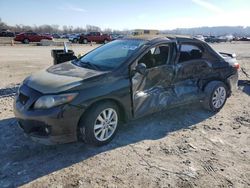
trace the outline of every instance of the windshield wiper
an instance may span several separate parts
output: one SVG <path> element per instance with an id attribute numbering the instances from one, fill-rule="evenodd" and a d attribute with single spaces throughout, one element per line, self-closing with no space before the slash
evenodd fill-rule
<path id="1" fill-rule="evenodd" d="M 100 67 L 94 64 L 89 62 L 85 62 L 80 60 L 81 65 L 83 66 L 91 69 L 100 70 Z"/>

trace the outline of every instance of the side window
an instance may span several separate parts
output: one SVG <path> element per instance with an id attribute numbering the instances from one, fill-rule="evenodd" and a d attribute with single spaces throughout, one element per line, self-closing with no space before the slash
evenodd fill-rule
<path id="1" fill-rule="evenodd" d="M 197 59 L 201 59 L 203 56 L 203 49 L 198 46 L 197 46 L 193 44 L 181 44 L 180 51 L 179 63 L 186 61 Z"/>
<path id="2" fill-rule="evenodd" d="M 38 34 L 35 33 L 27 33 L 28 36 L 34 36 Z"/>
<path id="3" fill-rule="evenodd" d="M 164 45 L 160 46 L 157 46 L 150 49 L 143 57 L 139 59 L 138 63 L 143 63 L 148 67 L 146 68 L 151 68 L 162 65 L 166 64 L 169 58 L 169 49 L 170 49 L 168 45 Z"/>

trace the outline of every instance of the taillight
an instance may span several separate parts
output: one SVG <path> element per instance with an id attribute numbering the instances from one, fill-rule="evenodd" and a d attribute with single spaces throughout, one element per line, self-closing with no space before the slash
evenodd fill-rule
<path id="1" fill-rule="evenodd" d="M 239 63 L 234 63 L 234 66 L 232 67 L 235 67 L 238 71 L 240 67 Z"/>

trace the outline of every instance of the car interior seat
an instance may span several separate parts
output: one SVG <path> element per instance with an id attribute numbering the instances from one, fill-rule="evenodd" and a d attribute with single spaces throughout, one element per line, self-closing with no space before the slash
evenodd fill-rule
<path id="1" fill-rule="evenodd" d="M 154 66 L 155 64 L 155 60 L 152 54 L 151 55 L 151 51 L 148 51 L 139 61 L 139 63 L 143 63 L 148 67 L 146 68 L 150 68 Z"/>
<path id="2" fill-rule="evenodd" d="M 169 51 L 169 47 L 167 46 L 161 46 L 160 48 L 159 46 L 160 52 L 159 58 L 158 65 L 161 65 L 166 64 L 166 63 L 168 59 Z"/>
<path id="3" fill-rule="evenodd" d="M 193 49 L 193 51 L 192 49 L 190 53 L 191 59 L 198 59 L 202 58 L 202 54 L 201 50 Z"/>
<path id="4" fill-rule="evenodd" d="M 182 62 L 187 61 L 191 59 L 190 56 L 191 55 L 187 52 L 182 52 L 184 51 L 180 52 L 179 62 Z"/>

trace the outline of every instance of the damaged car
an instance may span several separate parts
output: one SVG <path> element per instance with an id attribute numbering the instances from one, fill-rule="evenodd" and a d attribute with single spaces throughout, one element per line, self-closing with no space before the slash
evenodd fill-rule
<path id="1" fill-rule="evenodd" d="M 49 67 L 26 78 L 21 85 L 14 102 L 14 112 L 20 128 L 33 140 L 46 144 L 54 144 L 71 142 L 81 140 L 94 145 L 104 145 L 112 140 L 122 122 L 138 118 L 170 108 L 195 102 L 202 102 L 204 107 L 214 112 L 218 112 L 224 105 L 227 99 L 237 87 L 239 65 L 234 54 L 219 53 L 212 49 L 207 43 L 194 38 L 182 37 L 153 37 L 147 36 L 118 39 L 99 47 L 79 58 L 60 64 Z"/>

